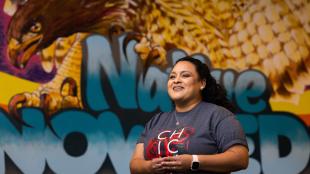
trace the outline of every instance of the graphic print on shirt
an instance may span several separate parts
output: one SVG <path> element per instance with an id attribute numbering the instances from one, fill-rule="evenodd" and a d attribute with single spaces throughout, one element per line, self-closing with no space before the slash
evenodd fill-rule
<path id="1" fill-rule="evenodd" d="M 157 136 L 150 140 L 146 148 L 146 157 L 147 159 L 160 158 L 158 157 L 172 156 L 183 153 L 181 152 L 184 151 L 188 151 L 189 137 L 195 133 L 195 129 L 191 127 L 183 127 L 185 128 L 180 128 L 173 130 L 165 130 L 158 133 Z"/>

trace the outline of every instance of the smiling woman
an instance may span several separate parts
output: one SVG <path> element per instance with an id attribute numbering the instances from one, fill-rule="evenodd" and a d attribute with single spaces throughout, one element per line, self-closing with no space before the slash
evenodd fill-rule
<path id="1" fill-rule="evenodd" d="M 131 173 L 186 173 L 190 172 L 201 173 L 228 173 L 246 168 L 248 164 L 248 149 L 245 135 L 241 126 L 231 111 L 233 111 L 233 107 L 226 97 L 226 92 L 216 81 L 211 75 L 207 66 L 198 60 L 190 57 L 185 57 L 178 60 L 171 72 L 167 84 L 168 93 L 175 105 L 175 109 L 169 112 L 161 113 L 157 114 L 147 123 L 137 144 L 130 165 Z"/>
<path id="2" fill-rule="evenodd" d="M 174 102 L 176 106 L 176 110 L 180 112 L 186 111 L 191 109 L 194 106 L 201 100 L 202 100 L 202 96 L 200 94 L 201 91 L 205 88 L 206 82 L 204 79 L 202 81 L 199 77 L 197 73 L 195 73 L 195 67 L 192 63 L 185 61 L 181 61 L 175 65 L 169 77 L 168 83 L 167 85 L 168 93 L 171 98 Z"/>

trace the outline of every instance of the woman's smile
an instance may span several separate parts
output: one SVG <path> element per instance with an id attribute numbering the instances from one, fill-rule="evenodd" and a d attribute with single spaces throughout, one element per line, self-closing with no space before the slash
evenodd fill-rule
<path id="1" fill-rule="evenodd" d="M 183 90 L 184 88 L 184 87 L 177 85 L 179 86 L 173 86 L 173 91 L 175 92 L 179 92 Z"/>

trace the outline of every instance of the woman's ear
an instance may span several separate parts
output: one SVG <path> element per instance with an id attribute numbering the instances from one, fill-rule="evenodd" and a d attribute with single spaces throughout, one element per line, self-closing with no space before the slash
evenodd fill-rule
<path id="1" fill-rule="evenodd" d="M 206 84 L 206 80 L 202 80 L 202 86 L 199 88 L 202 90 L 205 88 Z"/>

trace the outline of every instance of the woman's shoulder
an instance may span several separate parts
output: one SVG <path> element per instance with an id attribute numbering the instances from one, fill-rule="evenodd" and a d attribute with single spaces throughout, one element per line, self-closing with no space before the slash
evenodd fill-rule
<path id="1" fill-rule="evenodd" d="M 234 114 L 230 111 L 224 107 L 217 105 L 216 104 L 203 101 L 202 101 L 200 105 L 201 108 L 207 112 L 208 112 L 215 116 L 222 117 L 234 116 Z"/>
<path id="2" fill-rule="evenodd" d="M 152 118 L 156 119 L 165 118 L 172 114 L 174 112 L 172 111 L 168 112 L 159 112 L 155 114 Z"/>
<path id="3" fill-rule="evenodd" d="M 206 108 L 213 111 L 220 111 L 224 112 L 233 113 L 224 107 L 213 103 L 202 101 L 200 104 L 201 107 Z"/>
<path id="4" fill-rule="evenodd" d="M 152 125 L 157 124 L 160 122 L 160 123 L 166 121 L 172 113 L 172 111 L 170 112 L 159 112 L 153 115 L 149 121 L 148 120 L 148 124 Z"/>

